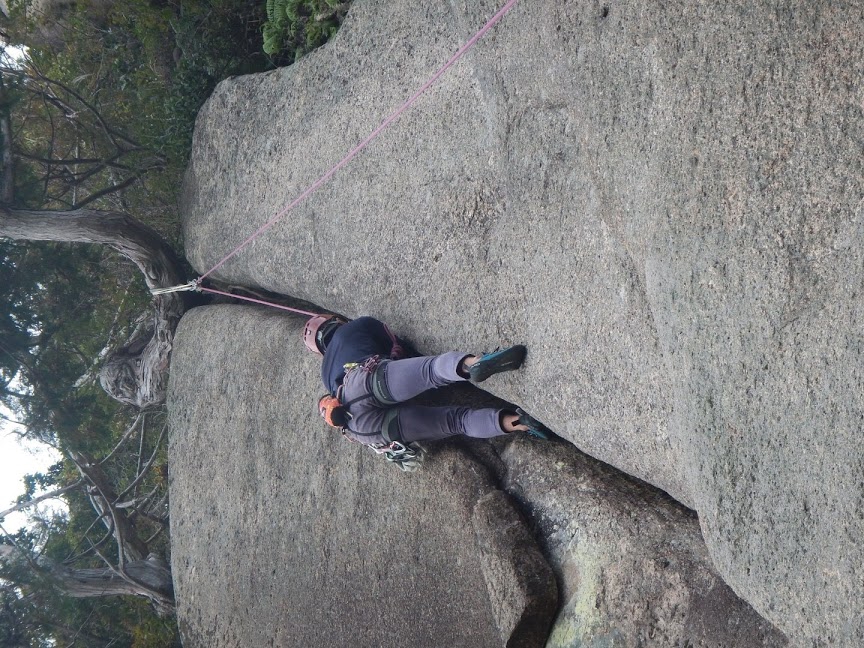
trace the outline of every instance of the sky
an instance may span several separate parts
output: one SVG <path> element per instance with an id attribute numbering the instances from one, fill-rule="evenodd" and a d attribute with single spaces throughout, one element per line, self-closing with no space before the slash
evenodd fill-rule
<path id="1" fill-rule="evenodd" d="M 0 510 L 4 510 L 14 505 L 15 501 L 24 491 L 23 476 L 27 474 L 43 472 L 51 465 L 59 460 L 59 455 L 52 449 L 37 443 L 21 443 L 18 436 L 10 431 L 15 427 L 4 421 L 0 421 Z M 2 524 L 8 533 L 13 533 L 23 526 L 27 526 L 26 512 L 9 514 Z M 46 504 L 51 505 L 49 500 Z"/>
<path id="2" fill-rule="evenodd" d="M 25 490 L 23 479 L 24 475 L 44 472 L 52 465 L 60 460 L 60 455 L 53 448 L 37 442 L 23 440 L 14 432 L 21 427 L 5 419 L 15 420 L 15 414 L 4 407 L 0 406 L 0 512 L 14 505 L 16 500 Z M 10 514 L 2 523 L 7 532 L 13 533 L 23 526 L 27 526 L 27 511 Z M 46 506 L 56 508 L 58 502 L 63 509 L 59 500 L 48 500 L 34 508 L 42 510 Z M 19 384 L 13 383 L 13 387 L 21 389 Z"/>

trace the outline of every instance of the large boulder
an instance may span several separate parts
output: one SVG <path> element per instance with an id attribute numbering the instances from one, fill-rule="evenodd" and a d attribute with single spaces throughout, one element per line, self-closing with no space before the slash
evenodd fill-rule
<path id="1" fill-rule="evenodd" d="M 316 414 L 310 397 L 318 388 L 318 362 L 297 343 L 302 321 L 260 309 L 223 306 L 193 309 L 180 324 L 171 374 L 170 423 L 171 427 L 170 468 L 172 561 L 178 617 L 186 648 L 245 646 L 469 647 L 560 648 L 583 645 L 696 645 L 709 647 L 768 648 L 786 645 L 785 639 L 726 586 L 711 565 L 693 514 L 657 490 L 587 458 L 565 442 L 540 443 L 522 436 L 487 442 L 468 440 L 434 444 L 422 471 L 408 475 L 326 428 Z M 476 390 L 443 390 L 436 398 L 479 403 L 489 398 Z M 566 597 L 559 608 L 558 590 Z"/>
<path id="2" fill-rule="evenodd" d="M 861 2 L 662 2 L 648 0 L 612 5 L 585 0 L 562 3 L 521 3 L 414 107 L 327 184 L 213 275 L 293 295 L 349 315 L 376 314 L 429 353 L 451 348 L 484 349 L 502 342 L 525 342 L 532 351 L 524 372 L 495 381 L 495 393 L 522 404 L 582 450 L 663 489 L 696 511 L 713 561 L 732 588 L 800 645 L 860 645 L 864 640 L 863 596 L 864 464 L 858 442 L 864 413 L 862 370 L 864 195 L 860 80 L 864 71 L 864 7 Z M 352 148 L 434 71 L 495 9 L 488 3 L 410 3 L 403 0 L 358 0 L 336 41 L 285 70 L 223 82 L 200 115 L 183 204 L 188 258 L 205 272 Z"/>
<path id="3" fill-rule="evenodd" d="M 703 648 L 779 647 L 788 645 L 785 637 L 738 598 L 713 567 L 693 512 L 677 503 L 661 491 L 629 478 L 564 444 L 535 444 L 521 440 L 508 444 L 500 454 L 505 468 L 502 486 L 529 510 L 531 522 L 540 532 L 544 551 L 559 581 L 560 609 L 545 648 L 573 648 L 581 646 L 699 646 Z"/>
<path id="4" fill-rule="evenodd" d="M 182 322 L 176 340 L 170 387 L 170 469 L 172 562 L 178 618 L 186 647 L 308 646 L 325 647 L 538 647 L 544 645 L 557 605 L 557 584 L 521 515 L 481 464 L 452 449 L 434 453 L 421 473 L 407 474 L 322 425 L 310 396 L 320 391 L 319 363 L 297 343 L 303 322 L 246 308 L 227 306 L 192 310 Z"/>

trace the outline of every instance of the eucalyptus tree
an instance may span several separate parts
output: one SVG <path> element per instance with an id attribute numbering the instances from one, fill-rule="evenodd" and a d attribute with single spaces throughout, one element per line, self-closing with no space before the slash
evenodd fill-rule
<path id="1" fill-rule="evenodd" d="M 158 409 L 164 400 L 174 328 L 188 305 L 183 295 L 171 294 L 148 298 L 140 287 L 164 288 L 184 281 L 186 270 L 168 242 L 156 230 L 133 217 L 126 208 L 125 193 L 162 167 L 163 160 L 110 123 L 94 101 L 64 80 L 51 79 L 32 60 L 0 67 L 0 277 L 3 281 L 0 297 L 0 400 L 16 420 L 18 432 L 54 446 L 64 457 L 63 468 L 32 480 L 69 503 L 69 519 L 41 521 L 41 541 L 23 541 L 4 531 L 6 541 L 0 549 L 0 583 L 15 583 L 4 591 L 8 614 L 0 620 L 0 632 L 8 632 L 10 641 L 41 641 L 33 629 L 33 619 L 50 620 L 49 608 L 59 605 L 51 593 L 61 592 L 65 601 L 127 594 L 144 598 L 164 614 L 174 609 L 170 569 L 161 556 L 167 545 L 167 482 L 156 466 L 164 462 L 163 434 Z M 30 509 L 41 500 L 31 488 L 18 503 L 0 514 L 0 520 L 14 510 Z M 77 636 L 87 633 L 76 623 L 68 624 Z M 69 618 L 77 617 L 83 608 L 68 607 Z M 61 627 L 52 636 L 64 636 Z"/>
<path id="2" fill-rule="evenodd" d="M 98 209 L 93 206 L 116 195 L 162 165 L 159 157 L 142 152 L 143 147 L 111 125 L 91 102 L 66 84 L 46 77 L 33 62 L 0 68 L 0 184 L 0 237 L 18 241 L 47 241 L 69 243 L 99 244 L 112 248 L 131 261 L 140 271 L 148 288 L 167 287 L 182 282 L 185 272 L 171 246 L 153 229 L 119 209 Z M 107 363 L 102 382 L 108 392 L 118 400 L 144 408 L 164 400 L 167 361 L 173 330 L 186 307 L 183 297 L 170 293 L 153 299 L 153 319 Z"/>

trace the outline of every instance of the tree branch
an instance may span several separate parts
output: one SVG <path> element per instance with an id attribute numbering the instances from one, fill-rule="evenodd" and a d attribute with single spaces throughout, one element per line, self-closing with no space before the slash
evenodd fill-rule
<path id="1" fill-rule="evenodd" d="M 184 282 L 185 274 L 174 251 L 155 231 L 127 215 L 117 212 L 98 211 L 85 208 L 59 212 L 15 209 L 0 206 L 0 235 L 17 240 L 45 240 L 86 243 L 98 243 L 108 245 L 130 259 L 141 271 L 149 288 L 170 287 Z M 167 386 L 169 358 L 172 347 L 174 329 L 185 310 L 188 296 L 182 293 L 171 293 L 154 297 L 155 314 L 147 342 L 134 352 L 122 348 L 100 371 L 100 381 L 107 392 L 116 399 L 143 409 L 164 402 Z"/>
<path id="2" fill-rule="evenodd" d="M 142 481 L 149 471 L 156 459 L 158 451 L 167 428 L 167 422 L 163 427 L 157 440 L 151 457 L 132 483 L 119 495 L 116 501 L 118 501 L 127 495 Z"/>
<path id="3" fill-rule="evenodd" d="M 101 469 L 100 464 L 82 453 L 70 450 L 65 454 L 92 486 L 96 493 L 91 493 L 91 501 L 97 513 L 110 518 L 114 527 L 115 539 L 117 543 L 121 568 L 127 557 L 131 560 L 140 560 L 148 554 L 148 547 L 138 538 L 134 528 L 134 524 L 126 515 L 115 508 L 114 504 L 118 499 Z"/>
<path id="4" fill-rule="evenodd" d="M 16 151 L 14 156 L 47 166 L 97 165 L 99 165 L 103 168 L 111 168 L 126 171 L 133 171 L 132 167 L 128 165 L 115 162 L 123 155 L 123 151 L 107 159 L 101 158 L 59 158 L 55 159 L 42 157 L 37 155 L 20 151 Z M 163 162 L 156 157 L 156 162 L 147 168 L 161 168 Z"/>
<path id="5" fill-rule="evenodd" d="M 9 560 L 12 556 L 16 554 L 24 558 L 34 571 L 41 571 L 40 567 L 33 559 L 31 555 L 20 546 L 12 535 L 8 533 L 0 522 L 0 531 L 12 545 L 0 545 L 0 559 L 4 559 Z"/>
<path id="6" fill-rule="evenodd" d="M 92 548 L 75 554 L 70 554 L 63 562 L 64 565 L 70 565 L 91 553 Z M 91 524 L 88 528 L 82 535 L 92 547 L 93 543 L 88 536 L 89 532 L 99 523 L 103 516 L 98 516 Z M 111 527 L 96 544 L 95 546 L 100 547 L 109 539 L 113 537 L 113 527 Z M 84 540 L 79 540 L 73 551 L 77 551 Z"/>
<path id="7" fill-rule="evenodd" d="M 84 479 L 80 479 L 73 483 L 22 503 L 20 503 L 10 508 L 0 512 L 0 521 L 10 514 L 16 512 L 22 511 L 46 500 L 59 497 L 66 493 L 79 487 L 84 483 Z"/>
<path id="8" fill-rule="evenodd" d="M 6 204 L 11 204 L 14 198 L 14 162 L 12 154 L 12 131 L 9 104 L 4 80 L 0 76 L 0 103 L 2 107 L 0 111 L 0 144 L 2 148 L 0 152 L 0 201 Z"/>
<path id="9" fill-rule="evenodd" d="M 122 437 L 109 454 L 99 461 L 100 465 L 105 464 L 128 440 L 134 432 L 139 422 L 145 418 L 146 414 L 142 413 L 139 413 Z M 143 428 L 143 422 L 142 424 L 142 430 Z"/>
<path id="10" fill-rule="evenodd" d="M 2 420 L 15 425 L 20 426 L 26 429 L 27 427 L 26 425 L 18 421 L 8 417 L 0 413 L 0 420 Z M 21 435 L 17 432 L 12 432 L 15 434 Z M 2 517 L 2 514 L 0 514 L 0 517 Z"/>
<path id="11" fill-rule="evenodd" d="M 119 139 L 133 149 L 139 150 L 143 148 L 142 146 L 124 134 L 117 131 L 109 126 L 105 121 L 98 110 L 79 94 L 64 84 L 46 76 L 36 67 L 31 60 L 28 60 L 28 66 L 33 72 L 35 77 L 50 86 L 55 86 L 72 97 L 88 110 L 100 126 L 101 129 L 116 148 L 121 149 L 122 148 L 118 142 Z M 58 97 L 56 101 L 61 101 Z"/>
<path id="12" fill-rule="evenodd" d="M 139 180 L 141 176 L 140 174 L 136 174 L 117 184 L 105 188 L 92 194 L 83 200 L 77 203 L 76 207 L 81 208 L 109 194 L 117 192 L 127 188 Z"/>

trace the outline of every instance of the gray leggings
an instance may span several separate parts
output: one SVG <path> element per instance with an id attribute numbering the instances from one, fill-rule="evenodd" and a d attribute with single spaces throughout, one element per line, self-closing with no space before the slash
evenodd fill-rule
<path id="1" fill-rule="evenodd" d="M 468 354 L 460 352 L 449 352 L 438 356 L 428 356 L 398 360 L 382 360 L 374 367 L 368 365 L 350 370 L 345 376 L 341 401 L 350 404 L 352 418 L 349 422 L 347 436 L 366 444 L 386 443 L 390 439 L 406 442 L 440 439 L 456 435 L 463 435 L 478 438 L 489 438 L 505 434 L 500 425 L 501 409 L 473 409 L 462 406 L 429 407 L 401 404 L 429 389 L 467 380 L 457 374 L 457 367 Z M 385 424 L 389 433 L 388 439 L 381 434 Z"/>

